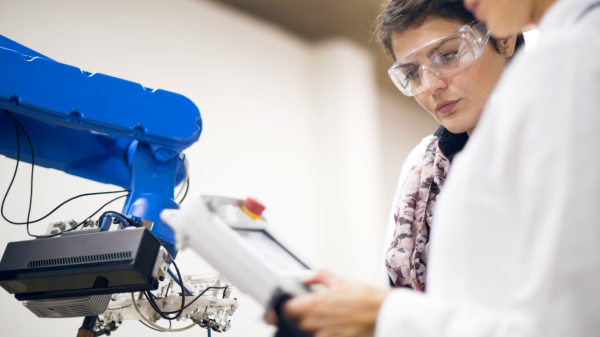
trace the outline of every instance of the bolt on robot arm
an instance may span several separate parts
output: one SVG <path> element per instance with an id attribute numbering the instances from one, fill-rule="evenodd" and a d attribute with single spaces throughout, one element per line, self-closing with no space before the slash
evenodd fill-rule
<path id="1" fill-rule="evenodd" d="M 179 280 L 166 274 L 166 263 L 176 255 L 174 231 L 158 217 L 162 210 L 180 208 L 174 200 L 174 187 L 186 181 L 187 173 L 183 151 L 198 140 L 202 130 L 202 121 L 198 108 L 186 97 L 171 92 L 146 88 L 138 84 L 98 73 L 91 73 L 55 61 L 0 35 L 0 154 L 5 156 L 99 182 L 120 186 L 129 191 L 123 210 L 115 219 L 125 226 L 137 223 L 144 226 L 115 231 L 110 229 L 113 218 L 101 218 L 97 228 L 68 232 L 63 224 L 55 229 L 60 235 L 49 238 L 9 243 L 0 264 L 0 285 L 19 300 L 29 304 L 28 308 L 41 317 L 72 317 L 97 315 L 105 310 L 110 298 L 122 304 L 124 308 L 104 313 L 104 318 L 112 322 L 147 317 L 153 324 L 158 319 L 148 300 L 138 300 L 137 310 L 133 310 L 131 300 L 113 294 L 137 291 L 152 291 L 160 297 L 165 308 L 173 309 L 185 299 L 188 304 L 201 292 L 213 285 L 223 286 L 210 292 L 215 300 L 210 300 L 211 311 L 235 310 L 238 301 L 229 298 L 226 281 L 220 277 L 208 283 L 189 277 Z M 203 316 L 196 324 L 218 330 L 223 328 L 227 322 L 217 324 Z M 20 133 L 20 140 L 30 139 L 33 153 L 25 146 L 17 147 L 15 132 Z M 203 296 L 185 310 L 189 314 L 207 301 Z M 187 296 L 178 295 L 176 287 L 180 280 Z M 158 279 L 163 276 L 174 281 L 160 287 Z M 105 321 L 104 332 L 114 330 Z"/>

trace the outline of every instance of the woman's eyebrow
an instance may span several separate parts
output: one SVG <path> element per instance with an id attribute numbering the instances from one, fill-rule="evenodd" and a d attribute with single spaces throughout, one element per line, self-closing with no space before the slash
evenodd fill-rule
<path id="1" fill-rule="evenodd" d="M 448 42 L 451 38 L 447 38 L 449 39 L 441 39 L 430 44 L 426 44 L 424 47 L 426 46 L 427 48 L 425 57 L 427 58 L 432 55 L 431 54 L 435 52 L 444 45 L 444 43 Z M 417 64 L 411 63 L 407 63 L 405 64 L 401 64 L 397 66 L 400 68 L 406 68 L 411 66 L 415 66 Z M 414 51 L 409 53 L 409 56 L 413 56 L 414 58 L 414 54 L 415 50 Z M 417 48 L 417 51 L 419 49 L 421 48 Z"/>
<path id="2" fill-rule="evenodd" d="M 439 41 L 430 45 L 426 45 L 428 49 L 425 51 L 427 51 L 425 57 L 429 57 L 429 56 L 443 45 L 444 41 Z M 404 68 L 408 67 L 412 65 L 417 65 L 413 63 L 405 63 L 407 64 L 402 64 L 397 67 Z M 408 54 L 413 57 L 410 58 L 415 58 L 415 54 L 416 53 L 412 52 Z"/>
<path id="3" fill-rule="evenodd" d="M 442 40 L 430 45 L 429 48 L 429 52 L 427 53 L 427 57 L 429 57 L 432 53 L 437 51 L 441 46 L 449 40 Z"/>
<path id="4" fill-rule="evenodd" d="M 415 63 L 405 63 L 404 64 L 400 64 L 399 63 L 398 68 L 407 68 L 417 66 Z"/>

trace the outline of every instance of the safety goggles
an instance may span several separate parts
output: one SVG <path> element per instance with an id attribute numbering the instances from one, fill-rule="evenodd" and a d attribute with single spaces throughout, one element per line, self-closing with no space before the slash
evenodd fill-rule
<path id="1" fill-rule="evenodd" d="M 426 84 L 425 70 L 440 78 L 449 77 L 454 75 L 466 68 L 481 55 L 489 39 L 490 34 L 484 23 L 471 23 L 462 27 L 452 34 L 433 40 L 422 46 L 411 51 L 398 59 L 387 72 L 396 86 L 407 96 L 412 96 L 422 93 Z"/>

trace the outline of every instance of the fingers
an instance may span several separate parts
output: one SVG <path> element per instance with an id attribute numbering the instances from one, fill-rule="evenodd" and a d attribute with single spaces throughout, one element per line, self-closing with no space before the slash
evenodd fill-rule
<path id="1" fill-rule="evenodd" d="M 322 304 L 323 300 L 326 295 L 322 293 L 317 293 L 315 294 L 310 294 L 295 298 L 285 303 L 283 308 L 285 315 L 294 321 L 301 330 L 308 332 L 315 332 L 325 327 L 327 321 L 322 311 Z"/>
<path id="2" fill-rule="evenodd" d="M 297 321 L 297 326 L 302 330 L 306 332 L 314 332 L 319 331 L 320 328 L 322 328 L 322 320 L 321 320 L 317 317 L 313 316 L 309 316 Z"/>
<path id="3" fill-rule="evenodd" d="M 335 286 L 341 284 L 345 282 L 345 280 L 339 277 L 328 271 L 324 270 L 320 270 L 315 273 L 303 281 L 307 285 L 317 284 L 321 284 L 327 287 Z"/>
<path id="4" fill-rule="evenodd" d="M 291 318 L 295 318 L 304 316 L 312 312 L 314 308 L 319 300 L 321 296 L 320 294 L 309 294 L 289 299 L 283 306 L 283 310 L 286 315 Z"/>
<path id="5" fill-rule="evenodd" d="M 278 322 L 277 315 L 274 310 L 270 310 L 265 313 L 264 320 L 267 324 L 272 325 L 278 325 Z"/>

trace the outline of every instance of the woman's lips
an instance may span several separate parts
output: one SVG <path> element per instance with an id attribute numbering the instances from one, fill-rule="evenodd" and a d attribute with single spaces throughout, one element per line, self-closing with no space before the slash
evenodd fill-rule
<path id="1" fill-rule="evenodd" d="M 456 105 L 460 100 L 459 98 L 459 100 L 449 101 L 445 101 L 441 103 L 436 106 L 436 110 L 443 114 L 447 113 L 453 110 Z"/>

